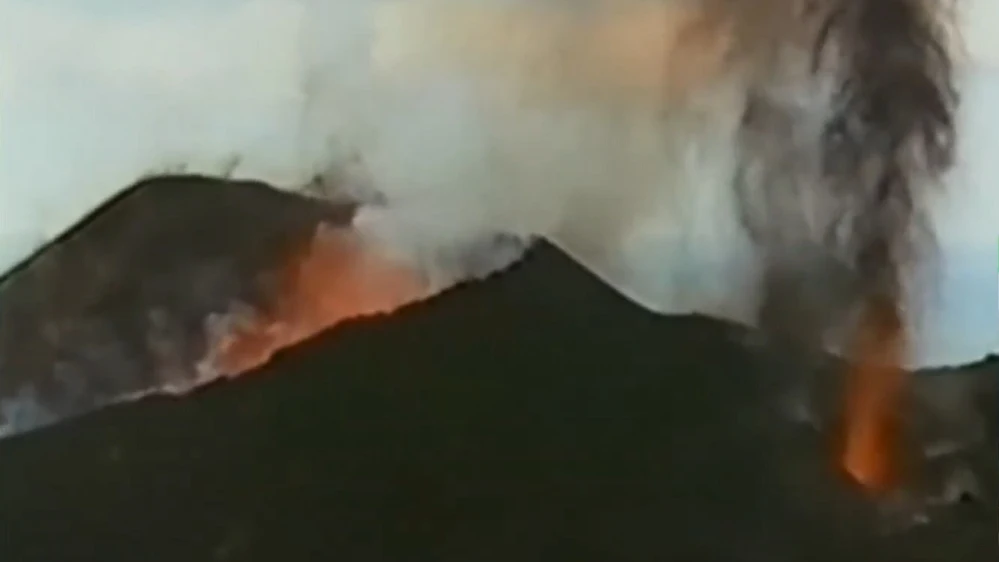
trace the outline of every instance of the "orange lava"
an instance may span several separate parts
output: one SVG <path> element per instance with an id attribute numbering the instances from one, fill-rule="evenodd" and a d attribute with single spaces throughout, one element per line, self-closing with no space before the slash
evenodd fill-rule
<path id="1" fill-rule="evenodd" d="M 213 366 L 219 373 L 231 375 L 244 372 L 266 363 L 280 349 L 296 344 L 344 320 L 361 316 L 390 312 L 408 303 L 428 296 L 428 286 L 416 272 L 366 249 L 349 231 L 321 227 L 312 241 L 301 255 L 292 258 L 282 280 L 279 300 L 269 314 L 235 330 L 220 341 L 211 354 Z"/>
<path id="2" fill-rule="evenodd" d="M 901 366 L 906 343 L 900 315 L 895 307 L 882 304 L 868 306 L 859 329 L 855 352 L 851 358 L 854 363 L 848 379 L 845 424 L 845 446 L 841 459 L 842 464 L 846 471 L 869 491 L 880 493 L 891 491 L 899 476 L 898 455 L 898 413 L 907 375 Z"/>

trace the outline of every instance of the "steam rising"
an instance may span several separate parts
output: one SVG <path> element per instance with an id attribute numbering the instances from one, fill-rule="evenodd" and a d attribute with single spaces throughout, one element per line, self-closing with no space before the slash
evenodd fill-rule
<path id="1" fill-rule="evenodd" d="M 759 259 L 737 223 L 730 185 L 741 84 L 718 64 L 723 33 L 678 38 L 668 22 L 691 17 L 675 2 L 540 2 L 524 0 L 224 0 L 163 3 L 110 0 L 97 4 L 57 0 L 6 0 L 0 7 L 0 269 L 8 269 L 124 186 L 149 173 L 181 166 L 188 171 L 219 175 L 237 158 L 234 176 L 256 178 L 286 189 L 301 189 L 317 174 L 335 172 L 359 198 L 387 200 L 389 206 L 362 208 L 356 228 L 388 249 L 430 271 L 446 286 L 460 273 L 443 269 L 441 256 L 498 233 L 548 236 L 631 299 L 661 312 L 704 312 L 749 323 L 756 306 Z M 999 169 L 991 153 L 999 141 L 999 114 L 988 100 L 999 92 L 999 72 L 974 63 L 963 71 L 962 160 L 953 181 L 967 182 L 966 197 L 932 209 L 941 240 L 946 277 L 918 331 L 921 347 L 917 365 L 969 362 L 999 347 L 994 281 Z M 703 56 L 684 71 L 690 82 L 667 82 L 665 73 L 681 61 L 666 54 L 675 43 Z M 993 60 L 986 33 L 971 49 L 976 60 Z"/>

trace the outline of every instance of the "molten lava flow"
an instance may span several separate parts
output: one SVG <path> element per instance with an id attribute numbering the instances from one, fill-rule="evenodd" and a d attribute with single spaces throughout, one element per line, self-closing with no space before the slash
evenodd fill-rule
<path id="1" fill-rule="evenodd" d="M 841 461 L 846 471 L 868 490 L 878 493 L 889 491 L 897 481 L 899 468 L 897 464 L 898 412 L 906 378 L 902 363 L 905 346 L 905 335 L 897 307 L 878 302 L 867 307 L 859 328 L 855 351 L 852 357 L 854 364 L 847 382 L 845 445 Z"/>
<path id="2" fill-rule="evenodd" d="M 322 227 L 302 254 L 291 260 L 282 280 L 279 300 L 269 313 L 226 335 L 212 352 L 213 367 L 222 374 L 237 374 L 264 364 L 280 349 L 296 344 L 346 319 L 391 311 L 405 304 L 428 296 L 428 287 L 416 272 L 367 250 L 349 231 Z"/>

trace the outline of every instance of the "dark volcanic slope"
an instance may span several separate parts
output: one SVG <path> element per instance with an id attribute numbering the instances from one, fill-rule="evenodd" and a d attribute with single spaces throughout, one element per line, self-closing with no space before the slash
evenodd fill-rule
<path id="1" fill-rule="evenodd" d="M 204 376 L 197 367 L 210 344 L 209 317 L 232 321 L 236 311 L 264 312 L 280 291 L 279 282 L 289 258 L 309 244 L 320 221 L 339 225 L 349 220 L 353 210 L 345 205 L 326 205 L 256 182 L 223 180 L 194 176 L 165 176 L 138 182 L 0 280 L 0 434 L 22 431 L 94 409 L 120 398 L 160 387 L 188 388 Z"/>
<path id="2" fill-rule="evenodd" d="M 116 407 L 0 443 L 0 561 L 275 561 L 522 562 L 530 560 L 800 562 L 984 562 L 997 560 L 995 504 L 957 507 L 923 528 L 882 539 L 871 510 L 829 466 L 825 444 L 811 431 L 777 417 L 758 359 L 732 341 L 730 328 L 702 319 L 659 319 L 628 304 L 550 247 L 540 247 L 523 266 L 492 281 L 465 288 L 392 317 L 347 325 L 284 355 L 264 370 L 181 399 L 156 398 Z M 995 448 L 989 446 L 977 468 L 994 469 Z"/>

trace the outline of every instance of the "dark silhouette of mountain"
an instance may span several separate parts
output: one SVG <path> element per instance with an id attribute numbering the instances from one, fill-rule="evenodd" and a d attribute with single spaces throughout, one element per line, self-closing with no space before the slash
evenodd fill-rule
<path id="1" fill-rule="evenodd" d="M 664 318 L 634 307 L 551 246 L 538 245 L 520 266 L 487 282 L 468 285 L 393 315 L 350 322 L 281 354 L 270 365 L 232 381 L 221 382 L 180 398 L 153 397 L 104 409 L 0 442 L 0 559 L 13 561 L 343 561 L 523 562 L 534 560 L 983 562 L 997 560 L 999 365 L 995 361 L 946 373 L 919 373 L 909 416 L 912 460 L 919 469 L 906 485 L 912 503 L 943 494 L 941 505 L 930 507 L 928 524 L 886 533 L 888 504 L 907 514 L 913 504 L 875 502 L 858 491 L 833 463 L 837 376 L 844 366 L 831 359 L 807 377 L 797 376 L 781 352 L 745 345 L 744 330 L 705 318 Z M 114 390 L 143 387 L 151 365 L 143 331 L 128 331 L 150 302 L 163 302 L 178 325 L 236 300 L 266 299 L 267 284 L 257 285 L 286 244 L 294 242 L 318 220 L 333 220 L 314 207 L 256 186 L 223 183 L 219 191 L 194 189 L 196 179 L 171 178 L 187 189 L 146 187 L 120 199 L 2 282 L 0 323 L 5 331 L 0 396 L 12 396 L 12 380 L 53 387 L 52 396 L 65 398 L 66 388 L 77 388 L 76 402 L 51 400 L 48 411 L 69 416 L 99 405 Z M 62 347 L 45 347 L 36 332 L 48 319 L 73 324 L 83 318 L 90 329 L 68 333 Z M 813 418 L 789 416 L 789 381 L 807 381 Z"/>

